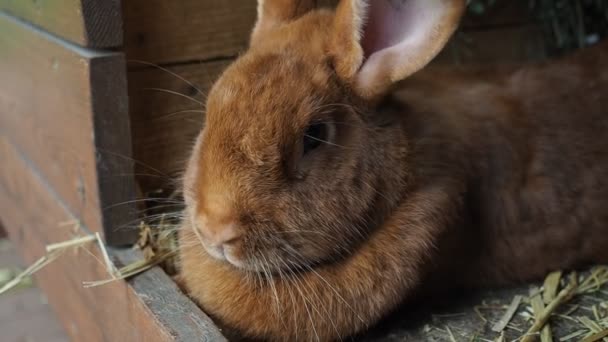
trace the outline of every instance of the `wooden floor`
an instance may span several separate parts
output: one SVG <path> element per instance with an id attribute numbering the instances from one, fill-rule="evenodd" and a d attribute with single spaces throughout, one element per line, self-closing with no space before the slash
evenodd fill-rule
<path id="1" fill-rule="evenodd" d="M 15 290 L 0 296 L 0 323 L 1 341 L 6 342 L 61 342 L 69 340 L 51 309 L 47 303 L 43 293 L 38 289 L 33 286 Z M 7 240 L 0 239 L 0 269 L 14 269 L 23 266 L 21 261 L 17 256 L 15 251 Z"/>

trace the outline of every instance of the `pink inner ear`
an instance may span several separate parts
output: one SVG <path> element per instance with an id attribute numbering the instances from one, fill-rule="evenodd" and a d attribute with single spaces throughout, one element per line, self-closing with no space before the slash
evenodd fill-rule
<path id="1" fill-rule="evenodd" d="M 458 24 L 458 19 L 464 8 L 464 0 L 368 0 L 367 15 L 363 29 L 361 43 L 365 58 L 359 70 L 356 81 L 359 91 L 366 96 L 372 96 L 380 94 L 392 84 L 405 78 L 424 67 L 439 52 Z"/>
<path id="2" fill-rule="evenodd" d="M 367 18 L 365 26 L 363 29 L 363 36 L 361 44 L 367 58 L 375 53 L 407 41 L 409 45 L 417 45 L 422 44 L 425 39 L 431 39 L 428 35 L 430 27 L 434 25 L 433 18 L 440 14 L 442 9 L 441 1 L 433 0 L 369 0 L 368 5 Z"/>

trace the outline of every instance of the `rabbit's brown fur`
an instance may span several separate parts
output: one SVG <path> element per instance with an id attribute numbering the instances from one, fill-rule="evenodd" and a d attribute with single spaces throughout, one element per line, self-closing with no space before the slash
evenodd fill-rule
<path id="1" fill-rule="evenodd" d="M 197 142 L 186 172 L 184 192 L 189 213 L 180 234 L 182 269 L 180 278 L 191 297 L 214 317 L 252 337 L 289 341 L 330 340 L 350 335 L 371 325 L 420 287 L 428 288 L 454 274 L 452 286 L 500 285 L 537 278 L 554 269 L 580 266 L 589 262 L 608 262 L 608 95 L 608 46 L 607 42 L 563 60 L 522 68 L 451 70 L 429 68 L 406 81 L 392 96 L 373 102 L 362 97 L 334 69 L 332 35 L 333 11 L 312 11 L 261 38 L 223 74 L 208 96 L 206 126 Z M 208 255 L 201 234 L 227 222 L 237 222 L 243 238 L 229 248 L 229 262 Z M 302 158 L 300 142 L 305 129 L 317 119 L 335 128 L 332 144 L 324 144 L 311 156 Z"/>

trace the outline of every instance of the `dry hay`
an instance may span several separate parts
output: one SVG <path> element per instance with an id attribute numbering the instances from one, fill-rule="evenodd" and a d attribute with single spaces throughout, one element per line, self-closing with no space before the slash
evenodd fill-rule
<path id="1" fill-rule="evenodd" d="M 91 243 L 95 242 L 103 259 L 102 263 L 109 275 L 107 279 L 92 281 L 82 281 L 85 288 L 98 286 L 122 279 L 126 279 L 141 273 L 155 266 L 160 265 L 169 272 L 175 272 L 175 257 L 177 253 L 177 241 L 173 230 L 165 229 L 162 219 L 159 225 L 154 229 L 142 222 L 140 226 L 140 238 L 134 247 L 142 251 L 142 259 L 117 269 L 108 254 L 107 249 L 99 233 L 83 236 L 78 236 L 71 239 L 46 246 L 46 253 L 22 272 L 15 272 L 11 270 L 0 270 L 0 295 L 14 289 L 31 283 L 31 276 L 60 257 L 68 251 L 77 248 L 82 248 Z M 71 221 L 66 224 L 72 224 L 78 227 L 80 223 L 75 221 Z M 87 250 L 89 254 L 97 259 L 91 252 Z"/>
<path id="2" fill-rule="evenodd" d="M 433 315 L 433 322 L 427 324 L 423 330 L 423 334 L 428 341 L 455 341 L 503 342 L 560 341 L 580 341 L 585 342 L 608 341 L 608 266 L 596 266 L 580 275 L 576 272 L 566 273 L 559 271 L 549 274 L 541 287 L 533 286 L 527 290 L 523 289 L 515 290 L 510 299 L 499 293 L 487 294 L 481 304 L 473 307 L 470 311 L 448 315 Z"/>

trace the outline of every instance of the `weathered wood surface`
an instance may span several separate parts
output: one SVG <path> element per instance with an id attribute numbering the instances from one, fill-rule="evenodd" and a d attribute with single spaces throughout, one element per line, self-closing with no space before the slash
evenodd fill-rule
<path id="1" fill-rule="evenodd" d="M 68 338 L 59 323 L 55 314 L 51 309 L 45 296 L 38 288 L 31 286 L 26 288 L 19 288 L 11 291 L 0 296 L 0 328 L 3 342 L 68 342 Z M 25 266 L 17 255 L 17 252 L 12 244 L 7 240 L 0 239 L 0 269 L 19 270 Z"/>
<path id="2" fill-rule="evenodd" d="M 141 187 L 144 193 L 159 189 L 172 188 L 183 170 L 195 138 L 200 131 L 204 120 L 203 104 L 210 87 L 218 76 L 231 61 L 231 59 L 205 63 L 196 63 L 169 67 L 167 71 L 156 68 L 137 69 L 129 71 L 129 99 L 132 124 L 133 156 L 138 162 L 135 167 Z M 175 73 L 180 77 L 170 74 Z"/>
<path id="3" fill-rule="evenodd" d="M 123 32 L 120 0 L 48 0 L 44 1 L 32 0 L 0 0 L 0 11 L 4 11 L 33 24 L 45 30 L 82 46 L 97 48 L 115 47 L 123 45 Z"/>
<path id="4" fill-rule="evenodd" d="M 102 231 L 105 226 L 108 240 L 112 244 L 125 244 L 133 241 L 136 236 L 134 231 L 123 229 L 109 231 L 109 227 L 122 227 L 136 216 L 131 204 L 118 205 L 134 198 L 129 124 L 124 56 L 119 53 L 87 50 L 64 42 L 4 14 L 0 13 L 0 129 L 0 133 L 11 139 L 31 159 L 32 163 L 50 183 L 53 189 L 77 217 L 93 230 Z"/>
<path id="5" fill-rule="evenodd" d="M 169 276 L 161 268 L 156 267 L 132 279 L 129 283 L 135 293 L 147 306 L 156 320 L 178 341 L 226 341 L 223 336 L 210 318 L 203 313 L 190 299 L 185 296 Z M 141 254 L 132 250 L 126 249 L 124 250 L 111 250 L 111 254 L 115 256 L 119 263 L 126 264 L 142 258 Z"/>
<path id="6" fill-rule="evenodd" d="M 2 331 L 2 342 L 69 342 L 48 304 L 44 302 L 44 298 L 39 289 L 33 288 L 19 290 L 14 293 L 0 297 L 0 331 Z"/>
<path id="7" fill-rule="evenodd" d="M 220 57 L 227 57 L 234 56 L 245 49 L 248 43 L 249 33 L 254 22 L 256 11 L 256 1 L 246 0 L 187 0 L 177 1 L 155 0 L 129 0 L 123 2 L 123 10 L 125 21 L 125 50 L 128 58 L 161 64 L 165 63 L 188 62 Z"/>
<path id="8" fill-rule="evenodd" d="M 117 281 L 103 286 L 86 289 L 82 287 L 82 281 L 107 279 L 109 277 L 96 247 L 92 245 L 68 252 L 35 275 L 37 282 L 47 295 L 51 304 L 58 313 L 72 340 L 77 341 L 193 341 L 192 336 L 198 336 L 198 340 L 221 341 L 223 337 L 213 326 L 208 318 L 181 294 L 167 276 L 157 269 L 133 280 L 131 285 L 124 281 Z M 0 169 L 0 204 L 2 218 L 11 239 L 18 247 L 27 262 L 31 263 L 42 255 L 46 244 L 68 240 L 76 236 L 90 233 L 87 228 L 58 224 L 71 219 L 74 215 L 43 179 L 32 169 L 27 157 L 20 153 L 4 135 L 0 135 L 0 158 L 5 166 Z M 128 250 L 114 254 L 124 262 L 133 257 Z"/>

